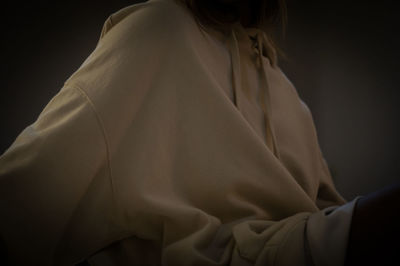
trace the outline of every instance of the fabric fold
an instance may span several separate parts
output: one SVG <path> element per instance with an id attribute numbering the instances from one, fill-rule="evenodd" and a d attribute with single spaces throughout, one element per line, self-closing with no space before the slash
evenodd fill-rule
<path id="1" fill-rule="evenodd" d="M 275 156 L 279 159 L 280 155 L 277 146 L 277 142 L 270 116 L 272 111 L 270 107 L 270 98 L 269 83 L 266 70 L 265 69 L 263 56 L 266 55 L 272 67 L 275 67 L 277 62 L 277 56 L 266 34 L 263 30 L 256 28 L 245 28 L 239 23 L 235 23 L 231 31 L 230 41 L 229 41 L 233 67 L 233 79 L 234 101 L 238 109 L 242 109 L 239 90 L 243 90 L 245 94 L 249 97 L 249 90 L 245 88 L 250 84 L 243 84 L 242 75 L 242 67 L 240 57 L 240 49 L 238 45 L 238 39 L 237 35 L 239 34 L 255 39 L 255 44 L 254 48 L 256 48 L 259 62 L 261 76 L 263 81 L 261 88 L 261 94 L 259 98 L 263 113 L 266 136 L 265 142 Z"/>

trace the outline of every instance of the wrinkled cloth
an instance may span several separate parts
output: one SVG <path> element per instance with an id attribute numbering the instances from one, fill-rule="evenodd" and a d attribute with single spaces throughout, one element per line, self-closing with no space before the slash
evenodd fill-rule
<path id="1" fill-rule="evenodd" d="M 96 48 L 45 107 L 35 122 L 24 129 L 0 158 L 0 235 L 6 245 L 11 265 L 73 265 L 87 259 L 91 265 L 298 265 L 321 265 L 336 253 L 339 263 L 343 260 L 354 201 L 347 203 L 336 190 L 318 143 L 317 135 L 310 111 L 276 63 L 275 52 L 262 30 L 241 27 L 238 23 L 227 36 L 203 30 L 186 7 L 172 0 L 151 0 L 146 2 L 129 6 L 111 15 L 105 23 Z M 315 246 L 319 243 L 328 243 L 331 230 L 337 232 L 338 245 L 324 245 L 324 255 Z"/>

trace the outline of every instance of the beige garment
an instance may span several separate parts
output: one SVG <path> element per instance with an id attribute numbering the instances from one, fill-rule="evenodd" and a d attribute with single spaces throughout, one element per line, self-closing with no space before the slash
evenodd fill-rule
<path id="1" fill-rule="evenodd" d="M 273 60 L 273 52 L 268 45 L 268 39 L 258 30 L 235 26 L 233 31 L 222 39 L 199 28 L 189 10 L 171 0 L 151 0 L 144 3 L 129 6 L 110 16 L 105 24 L 97 47 L 48 104 L 34 123 L 26 128 L 0 158 L 0 234 L 8 249 L 10 260 L 16 265 L 72 265 L 85 259 L 95 265 L 309 265 L 308 260 L 319 261 L 329 260 L 328 254 L 339 252 L 339 261 L 343 259 L 344 245 L 335 246 L 325 254 L 315 253 L 312 246 L 323 238 L 324 233 L 307 233 L 313 237 L 310 247 L 304 233 L 317 227 L 306 227 L 310 216 L 317 225 L 327 217 L 321 209 L 346 203 L 336 190 L 318 144 L 317 136 L 310 111 L 300 99 L 295 89 Z M 346 218 L 337 223 L 345 240 L 353 205 Z M 248 36 L 255 36 L 257 47 Z M 256 65 L 260 58 L 264 64 Z"/>

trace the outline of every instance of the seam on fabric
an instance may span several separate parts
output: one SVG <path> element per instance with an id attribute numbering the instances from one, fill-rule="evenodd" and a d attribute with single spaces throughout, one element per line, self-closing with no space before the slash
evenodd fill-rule
<path id="1" fill-rule="evenodd" d="M 109 17 L 110 25 L 113 26 L 114 26 L 114 23 L 112 19 L 113 14 L 112 13 Z"/>
<path id="2" fill-rule="evenodd" d="M 281 249 L 287 242 L 291 233 L 304 221 L 307 221 L 307 216 L 306 218 L 302 218 L 299 222 L 293 225 L 288 231 L 284 237 L 284 238 L 278 248 L 277 247 L 277 252 L 275 253 L 272 265 L 277 265 L 276 262 L 277 262 L 278 254 L 280 253 Z"/>
<path id="3" fill-rule="evenodd" d="M 109 143 L 103 121 L 96 108 L 93 102 L 85 91 L 77 84 L 67 84 L 67 83 L 64 85 L 75 89 L 81 92 L 81 93 L 86 99 L 94 113 L 95 113 L 96 119 L 101 130 L 106 147 L 106 153 L 108 169 L 108 174 L 111 187 L 112 197 L 113 203 L 115 208 L 118 209 L 115 187 L 112 171 L 110 154 L 109 147 Z M 112 217 L 115 215 L 111 214 L 111 223 L 115 228 L 115 221 Z M 123 237 L 119 237 L 115 238 L 112 242 L 121 240 L 121 239 L 125 238 L 125 236 Z M 98 252 L 96 250 L 95 252 L 85 259 L 89 258 Z M 124 234 L 130 231 L 123 230 Z"/>
<path id="4" fill-rule="evenodd" d="M 240 101 L 238 95 L 242 89 L 241 65 L 240 57 L 240 53 L 237 39 L 236 34 L 234 29 L 232 29 L 230 35 L 230 40 L 229 47 L 231 59 L 232 70 L 233 100 L 234 104 L 238 110 L 241 110 L 241 105 L 239 101 Z"/>
<path id="5" fill-rule="evenodd" d="M 116 203 L 115 196 L 115 188 L 113 180 L 112 172 L 110 155 L 109 148 L 109 144 L 104 124 L 94 105 L 92 101 L 87 94 L 83 89 L 76 85 L 66 85 L 72 88 L 74 88 L 81 92 L 81 93 L 86 99 L 94 113 L 95 113 L 96 119 L 101 130 L 104 140 L 106 147 L 106 153 L 108 169 L 110 182 L 112 190 L 113 200 L 114 198 L 114 203 Z"/>

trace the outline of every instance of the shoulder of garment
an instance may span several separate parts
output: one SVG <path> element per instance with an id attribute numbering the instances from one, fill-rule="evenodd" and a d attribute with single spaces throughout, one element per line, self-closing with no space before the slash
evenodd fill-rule
<path id="1" fill-rule="evenodd" d="M 161 72 L 170 79 L 179 74 L 178 69 L 187 69 L 188 64 L 201 61 L 204 56 L 203 52 L 199 52 L 201 33 L 191 13 L 183 6 L 172 0 L 151 0 L 146 2 L 130 5 L 112 14 L 107 18 L 101 31 L 100 37 L 95 48 L 81 65 L 65 82 L 67 84 L 76 85 L 90 92 L 90 88 L 100 83 L 107 84 L 109 76 L 126 80 L 132 80 L 132 72 L 149 71 L 156 73 Z"/>
<path id="2" fill-rule="evenodd" d="M 132 17 L 140 16 L 139 13 L 144 13 L 145 19 L 141 21 L 146 24 L 142 26 L 148 26 L 149 22 L 150 24 L 157 25 L 163 29 L 165 29 L 166 26 L 171 25 L 182 19 L 186 16 L 188 18 L 193 15 L 177 0 L 148 0 L 148 1 L 132 4 L 121 9 L 109 15 L 104 24 L 100 36 L 100 40 L 114 27 L 122 23 L 127 23 L 131 22 L 136 23 L 132 21 Z M 158 23 L 163 22 L 160 24 Z"/>
<path id="3" fill-rule="evenodd" d="M 157 48 L 161 49 L 164 47 L 170 49 L 177 45 L 177 41 L 182 40 L 188 35 L 193 34 L 193 26 L 196 26 L 193 16 L 186 8 L 174 0 L 150 0 L 146 2 L 134 4 L 121 9 L 108 17 L 104 23 L 97 46 L 106 44 L 119 45 L 118 48 L 124 48 L 126 44 L 130 44 L 139 42 L 146 43 L 146 49 Z"/>

